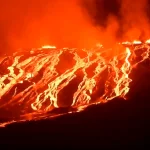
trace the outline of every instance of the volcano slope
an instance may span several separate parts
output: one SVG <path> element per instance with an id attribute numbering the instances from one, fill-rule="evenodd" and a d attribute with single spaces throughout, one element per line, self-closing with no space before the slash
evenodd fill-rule
<path id="1" fill-rule="evenodd" d="M 35 121 L 33 120 L 26 122 L 20 122 L 12 124 L 0 129 L 1 133 L 1 138 L 0 143 L 18 144 L 30 144 L 38 147 L 40 145 L 44 146 L 48 145 L 52 147 L 63 147 L 84 148 L 89 146 L 103 148 L 121 146 L 144 146 L 147 144 L 145 140 L 149 134 L 149 124 L 150 104 L 149 100 L 150 96 L 149 92 L 150 86 L 150 68 L 150 62 L 149 57 L 140 63 L 138 63 L 136 67 L 132 68 L 132 72 L 130 74 L 130 78 L 132 78 L 132 82 L 130 84 L 130 91 L 126 95 L 127 99 L 119 97 L 114 98 L 110 101 L 106 103 L 102 103 L 97 105 L 92 105 L 88 107 L 83 111 L 76 113 L 67 114 L 59 117 L 48 119 L 39 120 Z"/>

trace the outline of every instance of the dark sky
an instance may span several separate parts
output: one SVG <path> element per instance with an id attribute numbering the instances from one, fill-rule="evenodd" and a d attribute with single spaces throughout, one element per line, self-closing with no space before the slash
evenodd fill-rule
<path id="1" fill-rule="evenodd" d="M 149 19 L 147 15 L 146 9 L 148 9 L 148 0 L 137 0 L 136 2 L 132 0 L 21 0 L 4 0 L 0 2 L 0 53 L 8 52 L 9 51 L 13 51 L 19 48 L 35 47 L 39 47 L 43 45 L 49 44 L 61 46 L 67 46 L 74 47 L 72 46 L 82 47 L 91 46 L 100 40 L 103 43 L 108 43 L 108 39 L 110 41 L 109 43 L 116 41 L 116 39 L 120 33 L 127 39 L 138 38 L 142 35 L 148 34 L 149 24 Z"/>

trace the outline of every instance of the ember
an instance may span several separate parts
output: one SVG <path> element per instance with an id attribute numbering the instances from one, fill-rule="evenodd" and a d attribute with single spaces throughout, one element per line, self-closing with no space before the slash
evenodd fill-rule
<path id="1" fill-rule="evenodd" d="M 130 75 L 132 68 L 136 67 L 137 64 L 149 58 L 149 47 L 146 41 L 143 45 L 139 40 L 132 42 L 133 47 L 130 47 L 130 42 L 126 42 L 122 43 L 123 47 L 120 54 L 111 58 L 107 57 L 107 49 L 103 48 L 103 46 L 96 47 L 96 49 L 89 50 L 81 49 L 83 50 L 64 48 L 58 49 L 54 46 L 44 46 L 39 50 L 33 50 L 26 52 L 20 52 L 16 53 L 12 56 L 1 59 L 0 66 L 3 71 L 1 74 L 0 83 L 0 96 L 1 126 L 4 126 L 10 123 L 22 121 L 43 119 L 58 116 L 67 113 L 78 112 L 84 110 L 87 106 L 106 102 L 116 97 L 122 97 L 126 100 L 126 95 L 130 89 L 130 82 L 132 82 Z M 52 51 L 45 51 L 45 47 L 47 49 L 52 48 Z"/>

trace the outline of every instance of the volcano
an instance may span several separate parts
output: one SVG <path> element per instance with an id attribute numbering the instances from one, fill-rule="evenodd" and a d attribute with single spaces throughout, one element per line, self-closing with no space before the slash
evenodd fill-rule
<path id="1" fill-rule="evenodd" d="M 17 133 L 24 135 L 29 136 L 29 132 L 33 137 L 35 131 L 44 131 L 44 134 L 51 134 L 52 138 L 61 133 L 62 137 L 59 136 L 59 140 L 64 142 L 63 135 L 67 134 L 69 138 L 73 134 L 75 138 L 82 139 L 85 143 L 88 136 L 87 133 L 91 136 L 97 136 L 101 139 L 103 138 L 102 146 L 107 143 L 107 137 L 112 144 L 117 141 L 122 144 L 126 144 L 120 140 L 120 137 L 125 136 L 128 142 L 141 140 L 145 135 L 139 137 L 136 132 L 143 124 L 145 111 L 144 113 L 143 110 L 148 110 L 149 106 L 149 102 L 147 100 L 149 97 L 149 77 L 150 73 L 149 69 L 150 61 L 149 56 L 150 48 L 149 43 L 135 42 L 125 42 L 117 45 L 120 51 L 120 53 L 116 55 L 112 54 L 111 51 L 106 49 L 102 46 L 91 49 L 63 48 L 59 49 L 53 46 L 44 46 L 41 48 L 36 48 L 29 50 L 20 51 L 8 56 L 1 58 L 0 66 L 1 70 L 0 89 L 1 87 L 0 98 L 0 115 L 1 127 L 6 127 L 3 132 L 7 132 L 13 135 Z M 42 141 L 42 137 L 38 138 L 34 137 L 34 141 Z M 95 142 L 90 139 L 89 138 L 89 144 Z M 132 122 L 132 127 L 130 127 L 126 127 Z M 119 128 L 121 133 L 119 133 L 115 130 Z M 29 143 L 33 144 L 31 139 L 30 138 Z M 115 134 L 119 135 L 117 137 L 113 136 Z M 132 133 L 128 138 L 129 132 Z M 113 137 L 109 136 L 111 132 Z M 136 125 L 136 129 L 132 128 Z M 22 141 L 24 140 L 18 139 L 17 140 Z M 55 141 L 56 139 L 51 138 Z"/>

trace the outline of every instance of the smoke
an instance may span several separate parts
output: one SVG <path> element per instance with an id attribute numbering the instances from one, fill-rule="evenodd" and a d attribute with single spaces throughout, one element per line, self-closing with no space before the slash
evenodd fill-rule
<path id="1" fill-rule="evenodd" d="M 148 6 L 148 0 L 141 0 L 135 1 L 127 0 L 123 0 L 121 4 L 121 9 L 122 23 L 123 37 L 125 39 L 131 40 L 138 39 L 143 40 L 149 38 L 150 33 L 148 13 L 147 14 Z"/>
<path id="2" fill-rule="evenodd" d="M 98 34 L 97 30 L 93 25 L 91 19 L 82 5 L 81 0 L 50 0 L 52 1 L 46 0 L 28 0 L 24 1 L 16 0 L 7 0 L 0 3 L 0 23 L 1 41 L 0 39 L 1 50 L 2 52 L 2 48 L 12 49 L 32 47 L 38 47 L 49 44 L 51 45 L 73 47 L 82 47 L 91 46 L 98 41 Z"/>
<path id="3" fill-rule="evenodd" d="M 4 50 L 10 51 L 15 50 L 19 48 L 23 48 L 40 47 L 43 45 L 55 45 L 58 47 L 92 47 L 98 42 L 103 44 L 107 47 L 109 47 L 121 39 L 126 40 L 138 39 L 145 38 L 149 37 L 149 22 L 146 10 L 147 8 L 148 0 L 139 0 L 135 2 L 130 0 L 113 0 L 109 1 L 101 0 L 27 0 L 25 1 L 15 0 L 0 1 L 0 53 L 6 52 Z"/>

